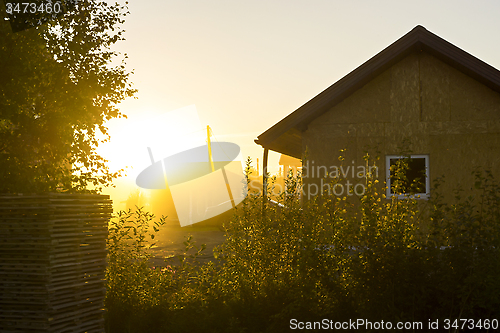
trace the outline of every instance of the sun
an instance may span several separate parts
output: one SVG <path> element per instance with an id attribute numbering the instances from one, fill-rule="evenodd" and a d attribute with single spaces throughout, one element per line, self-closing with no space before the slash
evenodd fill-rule
<path id="1" fill-rule="evenodd" d="M 166 112 L 143 110 L 126 118 L 114 119 L 107 124 L 110 140 L 99 145 L 98 152 L 103 158 L 107 159 L 110 170 L 114 171 L 126 168 L 128 176 L 135 176 L 152 163 L 148 150 L 148 146 L 151 150 L 155 161 L 162 159 L 190 148 L 205 144 L 206 132 L 201 124 L 195 106 L 190 106 L 178 110 Z"/>

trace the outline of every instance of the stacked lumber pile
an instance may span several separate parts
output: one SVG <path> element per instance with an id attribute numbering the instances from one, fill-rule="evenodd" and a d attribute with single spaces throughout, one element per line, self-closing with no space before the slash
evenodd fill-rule
<path id="1" fill-rule="evenodd" d="M 85 194 L 50 193 L 39 195 L 0 195 L 0 332 L 104 332 L 103 303 L 105 292 L 106 243 L 108 232 L 108 223 L 112 210 L 110 196 Z"/>

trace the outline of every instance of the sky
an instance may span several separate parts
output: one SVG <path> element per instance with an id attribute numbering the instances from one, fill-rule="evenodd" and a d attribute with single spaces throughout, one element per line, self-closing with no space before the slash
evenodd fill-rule
<path id="1" fill-rule="evenodd" d="M 110 167 L 114 169 L 128 165 L 128 178 L 117 180 L 118 189 L 103 191 L 116 196 L 115 201 L 125 200 L 130 190 L 138 187 L 134 183 L 135 176 L 151 162 L 147 149 L 153 139 L 155 146 L 153 153 L 156 159 L 161 159 L 185 143 L 190 135 L 203 141 L 206 125 L 210 126 L 214 135 L 213 140 L 234 142 L 240 146 L 243 159 L 250 155 L 255 164 L 257 157 L 262 168 L 262 148 L 253 142 L 256 137 L 418 25 L 420 25 L 496 68 L 500 70 L 500 1 L 418 1 L 255 0 L 129 0 L 130 13 L 124 24 L 126 40 L 116 44 L 116 50 L 128 55 L 127 68 L 134 71 L 131 80 L 138 91 L 136 98 L 123 101 L 119 107 L 129 118 L 109 121 L 108 125 L 112 140 L 99 149 L 102 155 L 110 160 Z M 277 173 L 279 154 L 270 152 L 269 169 Z M 184 113 L 189 121 L 174 121 Z M 129 188 L 124 190 L 122 186 L 127 183 Z"/>

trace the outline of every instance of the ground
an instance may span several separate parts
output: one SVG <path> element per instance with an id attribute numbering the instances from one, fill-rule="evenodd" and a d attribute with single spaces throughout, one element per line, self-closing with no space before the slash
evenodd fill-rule
<path id="1" fill-rule="evenodd" d="M 152 266 L 162 266 L 166 265 L 164 258 L 174 255 L 183 254 L 185 251 L 185 245 L 182 243 L 186 241 L 188 235 L 193 235 L 192 239 L 199 248 L 202 244 L 206 244 L 207 248 L 203 251 L 203 255 L 199 256 L 198 258 L 201 263 L 205 263 L 214 259 L 213 252 L 214 247 L 220 244 L 224 241 L 224 232 L 218 227 L 198 227 L 194 226 L 184 227 L 172 227 L 162 227 L 156 237 L 157 240 L 156 245 L 153 249 L 153 253 L 154 257 L 150 260 Z M 178 259 L 174 259 L 175 261 L 171 264 L 178 264 Z"/>

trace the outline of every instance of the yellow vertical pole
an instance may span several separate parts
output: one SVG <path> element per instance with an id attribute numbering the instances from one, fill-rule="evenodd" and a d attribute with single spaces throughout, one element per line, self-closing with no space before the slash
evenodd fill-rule
<path id="1" fill-rule="evenodd" d="M 211 167 L 212 172 L 214 172 L 215 171 L 213 162 L 211 149 L 210 136 L 210 128 L 208 124 L 207 127 L 207 140 L 208 150 L 209 160 Z"/>

